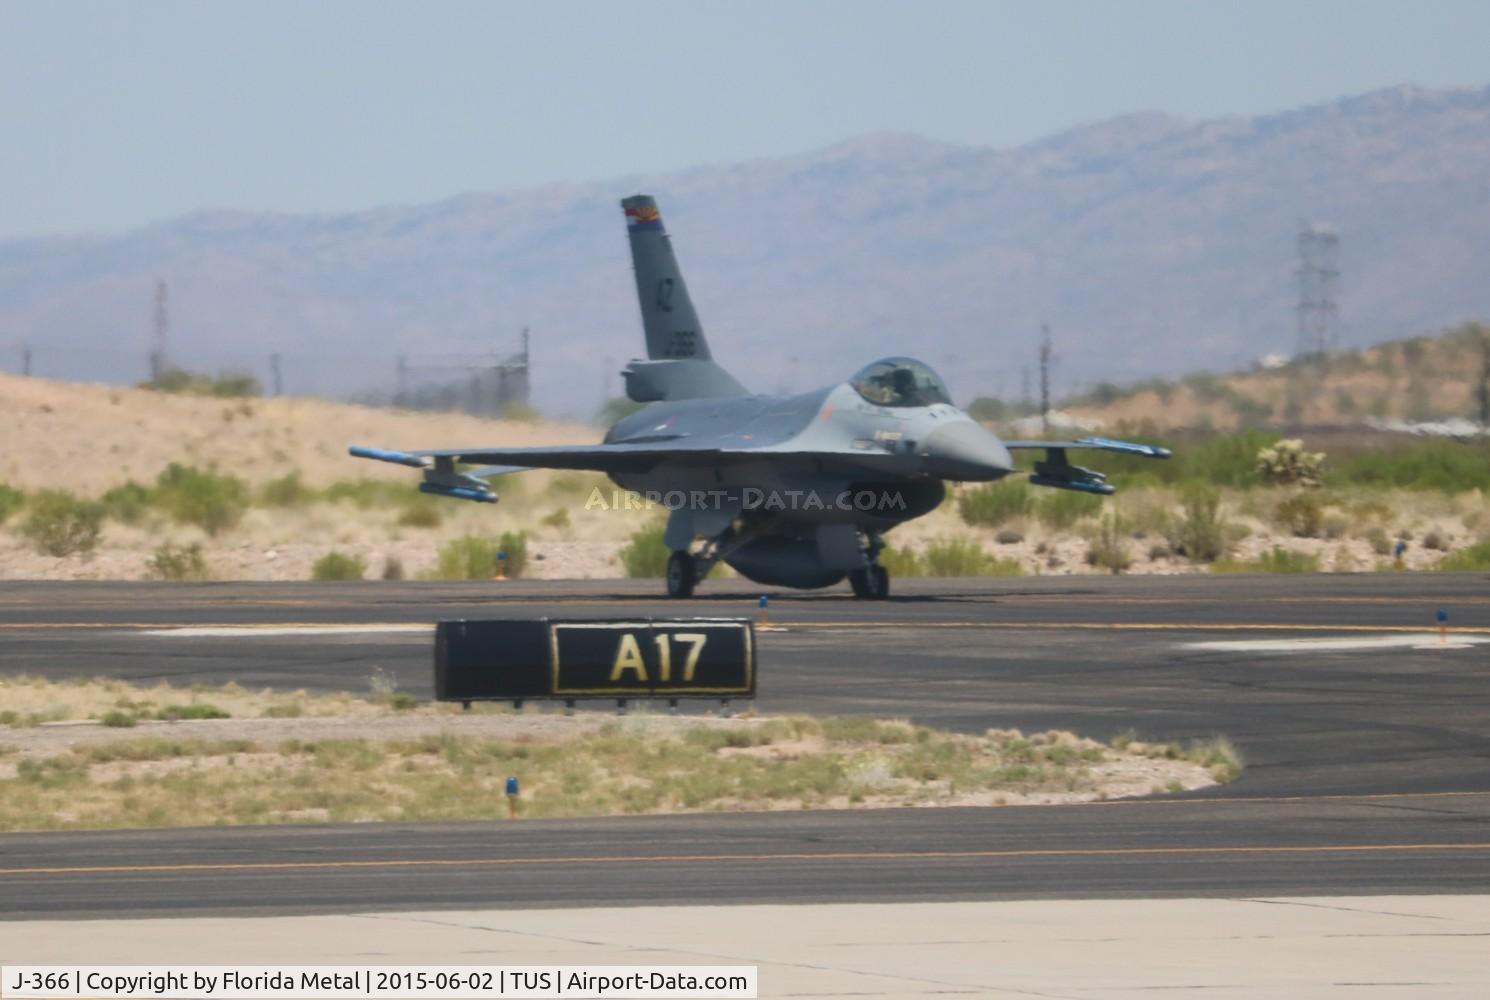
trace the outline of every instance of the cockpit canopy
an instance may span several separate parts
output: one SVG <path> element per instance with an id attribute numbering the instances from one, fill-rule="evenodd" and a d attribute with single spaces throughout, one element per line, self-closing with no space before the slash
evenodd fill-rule
<path id="1" fill-rule="evenodd" d="M 944 381 L 926 364 L 909 358 L 893 357 L 875 361 L 859 371 L 850 381 L 850 385 L 866 400 L 876 405 L 888 407 L 904 407 L 927 406 L 938 403 L 951 404 L 950 394 Z"/>

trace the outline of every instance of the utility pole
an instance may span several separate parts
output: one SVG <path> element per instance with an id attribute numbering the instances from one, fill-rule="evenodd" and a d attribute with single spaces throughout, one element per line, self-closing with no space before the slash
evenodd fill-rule
<path id="1" fill-rule="evenodd" d="M 276 352 L 271 355 L 271 370 L 273 390 L 273 395 L 276 397 L 283 395 L 282 361 L 280 353 Z"/>
<path id="2" fill-rule="evenodd" d="M 31 376 L 32 372 L 32 350 L 31 345 L 27 344 L 23 346 L 22 354 L 23 370 L 23 376 Z"/>
<path id="3" fill-rule="evenodd" d="M 1042 427 L 1047 433 L 1049 429 L 1050 397 L 1050 371 L 1053 360 L 1053 354 L 1049 324 L 1045 322 L 1042 326 L 1042 338 L 1039 352 L 1040 372 L 1040 408 Z"/>
<path id="4" fill-rule="evenodd" d="M 1482 331 L 1480 341 L 1482 357 L 1479 382 L 1476 393 L 1479 406 L 1479 420 L 1482 429 L 1490 427 L 1490 332 Z"/>
<path id="5" fill-rule="evenodd" d="M 152 349 L 149 356 L 149 368 L 152 382 L 158 382 L 163 374 L 166 366 L 166 356 L 169 327 L 168 302 L 168 290 L 166 282 L 162 279 L 157 279 L 155 293 Z"/>

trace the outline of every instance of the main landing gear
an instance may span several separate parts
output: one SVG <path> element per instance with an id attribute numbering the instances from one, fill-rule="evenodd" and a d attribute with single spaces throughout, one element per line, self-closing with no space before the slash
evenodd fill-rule
<path id="1" fill-rule="evenodd" d="M 887 569 L 876 563 L 862 569 L 850 571 L 848 578 L 854 594 L 858 599 L 883 600 L 890 596 L 890 577 Z"/>
<path id="2" fill-rule="evenodd" d="M 890 576 L 888 570 L 877 562 L 878 557 L 884 547 L 884 542 L 877 533 L 865 533 L 864 538 L 864 555 L 866 564 L 863 568 L 852 570 L 847 574 L 853 592 L 856 598 L 870 600 L 884 600 L 890 596 Z"/>

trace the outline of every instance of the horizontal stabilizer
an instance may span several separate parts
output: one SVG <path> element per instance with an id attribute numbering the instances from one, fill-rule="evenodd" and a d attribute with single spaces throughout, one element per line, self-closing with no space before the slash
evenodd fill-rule
<path id="1" fill-rule="evenodd" d="M 749 394 L 747 389 L 719 365 L 710 360 L 633 360 L 622 373 L 628 398 L 635 402 L 645 403 L 665 400 L 672 401 L 689 399 L 742 397 Z"/>

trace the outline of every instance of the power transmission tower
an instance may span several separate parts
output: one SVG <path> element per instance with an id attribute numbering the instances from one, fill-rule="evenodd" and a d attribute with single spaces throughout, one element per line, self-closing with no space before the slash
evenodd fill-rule
<path id="1" fill-rule="evenodd" d="M 1049 324 L 1045 322 L 1042 326 L 1042 338 L 1039 352 L 1040 374 L 1040 409 L 1042 426 L 1048 433 L 1049 425 L 1050 401 L 1050 372 L 1053 361 L 1053 352 Z"/>
<path id="2" fill-rule="evenodd" d="M 1479 421 L 1482 428 L 1490 428 L 1490 332 L 1481 331 L 1480 346 L 1482 356 L 1479 383 L 1476 390 L 1476 395 L 1479 406 Z"/>
<path id="3" fill-rule="evenodd" d="M 1339 311 L 1339 235 L 1329 228 L 1301 221 L 1297 242 L 1299 265 L 1297 272 L 1299 295 L 1297 310 L 1298 333 L 1297 358 L 1322 362 L 1336 346 Z"/>
<path id="4" fill-rule="evenodd" d="M 150 373 L 152 382 L 158 382 L 166 367 L 167 342 L 169 333 L 168 290 L 166 282 L 159 278 L 156 283 L 154 306 L 153 340 L 149 360 Z"/>

